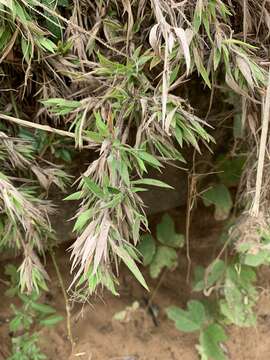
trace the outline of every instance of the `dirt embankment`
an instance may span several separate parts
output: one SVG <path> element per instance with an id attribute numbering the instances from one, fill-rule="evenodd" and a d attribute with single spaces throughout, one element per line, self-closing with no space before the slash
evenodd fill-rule
<path id="1" fill-rule="evenodd" d="M 121 271 L 120 288 L 120 297 L 114 297 L 107 292 L 90 300 L 86 305 L 74 304 L 72 311 L 72 326 L 76 344 L 73 355 L 66 334 L 65 321 L 52 328 L 37 329 L 40 335 L 40 345 L 49 360 L 197 360 L 198 356 L 195 348 L 197 341 L 196 334 L 186 334 L 178 332 L 166 317 L 164 310 L 167 306 L 174 305 L 185 306 L 186 302 L 192 297 L 190 286 L 186 283 L 186 262 L 184 249 L 181 255 L 179 268 L 174 272 L 168 274 L 154 299 L 154 303 L 157 311 L 157 325 L 150 313 L 146 310 L 144 299 L 149 295 L 138 285 L 130 274 L 125 270 Z M 249 329 L 242 329 L 231 327 L 227 330 L 230 337 L 229 343 L 225 344 L 230 360 L 270 360 L 270 296 L 268 292 L 270 281 L 270 272 L 266 269 L 260 276 L 260 283 L 264 289 L 258 307 L 258 327 Z M 196 224 L 191 233 L 191 252 L 193 265 L 205 265 L 214 257 L 217 250 L 217 241 L 221 228 L 220 224 L 213 222 L 212 218 L 206 210 L 197 217 Z M 0 281 L 0 359 L 6 359 L 9 353 L 11 341 L 8 332 L 8 324 L 6 320 L 11 317 L 10 300 L 4 296 L 5 285 Z M 56 308 L 59 313 L 65 316 L 65 303 L 52 265 L 48 259 L 48 267 L 51 278 L 50 293 L 46 296 L 45 301 Z M 68 255 L 65 251 L 66 244 L 57 251 L 59 265 L 64 280 L 67 286 L 70 282 Z M 141 305 L 137 310 L 130 312 L 125 322 L 114 321 L 114 315 L 132 305 L 136 300 Z M 177 224 L 178 231 L 184 231 L 184 212 L 179 210 L 170 212 Z M 152 291 L 156 287 L 156 282 L 151 281 L 145 274 Z M 156 216 L 150 220 L 153 226 L 160 218 Z M 0 278 L 3 279 L 3 263 Z"/>

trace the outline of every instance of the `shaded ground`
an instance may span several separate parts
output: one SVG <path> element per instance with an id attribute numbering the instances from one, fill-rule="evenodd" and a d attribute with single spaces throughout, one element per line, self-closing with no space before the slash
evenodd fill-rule
<path id="1" fill-rule="evenodd" d="M 164 311 L 167 306 L 172 305 L 185 306 L 186 301 L 191 297 L 190 289 L 186 282 L 186 263 L 184 251 L 180 256 L 180 266 L 175 272 L 168 275 L 159 290 L 154 300 L 158 313 L 158 324 L 155 324 L 152 317 L 144 306 L 144 298 L 149 295 L 136 284 L 131 275 L 127 272 L 122 273 L 120 285 L 120 297 L 116 298 L 106 292 L 101 297 L 97 297 L 83 307 L 79 304 L 74 304 L 72 311 L 72 324 L 76 345 L 72 356 L 70 346 L 66 336 L 65 321 L 52 328 L 44 328 L 40 330 L 40 345 L 47 356 L 49 360 L 180 360 L 194 360 L 198 359 L 195 347 L 197 339 L 196 335 L 179 333 L 166 317 Z M 260 283 L 264 289 L 258 307 L 258 328 L 240 329 L 232 327 L 228 329 L 230 340 L 226 345 L 228 357 L 233 360 L 270 360 L 270 296 L 268 292 L 270 279 L 270 272 L 266 268 L 260 276 Z M 221 226 L 213 222 L 209 213 L 205 212 L 196 218 L 196 229 L 191 235 L 191 251 L 193 263 L 203 265 L 208 263 L 214 257 L 216 250 L 215 246 Z M 11 317 L 10 306 L 10 300 L 3 295 L 6 286 L 0 282 L 0 359 L 7 359 L 10 347 L 10 340 L 7 319 Z M 59 313 L 65 316 L 65 304 L 52 264 L 48 260 L 48 268 L 52 279 L 50 288 L 51 292 L 46 298 L 47 303 L 55 307 Z M 68 258 L 67 253 L 63 257 L 64 249 L 63 247 L 57 251 L 59 264 L 66 285 L 70 280 Z M 131 313 L 127 322 L 123 323 L 113 319 L 114 315 L 131 305 L 137 300 L 141 305 L 139 309 Z M 179 211 L 171 212 L 177 223 L 178 230 L 183 231 L 184 222 L 183 212 Z M 152 290 L 157 284 L 147 279 Z M 157 222 L 159 218 L 155 217 L 153 223 Z"/>

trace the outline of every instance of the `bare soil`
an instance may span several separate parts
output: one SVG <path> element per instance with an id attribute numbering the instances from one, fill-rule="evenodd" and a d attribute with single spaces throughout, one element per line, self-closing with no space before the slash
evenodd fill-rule
<path id="1" fill-rule="evenodd" d="M 158 315 L 156 324 L 150 312 L 145 308 L 145 300 L 150 295 L 140 287 L 126 270 L 121 271 L 120 284 L 120 297 L 115 297 L 106 292 L 90 300 L 88 304 L 83 305 L 75 303 L 72 309 L 72 328 L 76 343 L 73 354 L 67 337 L 65 321 L 52 328 L 46 328 L 38 329 L 40 337 L 40 345 L 49 360 L 197 360 L 198 356 L 195 348 L 197 341 L 196 335 L 180 333 L 166 317 L 165 312 L 166 307 L 172 305 L 185 306 L 186 302 L 194 295 L 186 281 L 186 264 L 185 249 L 180 256 L 180 264 L 177 270 L 167 275 L 153 300 Z M 230 326 L 227 330 L 230 340 L 224 345 L 230 360 L 270 360 L 270 296 L 269 291 L 270 273 L 269 269 L 264 269 L 259 280 L 262 289 L 257 311 L 258 315 L 258 324 L 256 328 L 241 329 Z M 200 216 L 194 215 L 196 223 L 191 234 L 191 252 L 193 265 L 206 265 L 213 259 L 218 250 L 217 241 L 222 225 L 213 221 L 210 213 L 204 211 Z M 11 340 L 8 331 L 8 320 L 11 316 L 10 299 L 4 296 L 6 286 L 0 281 L 0 359 L 6 359 L 10 351 Z M 58 313 L 65 317 L 65 303 L 52 264 L 48 258 L 48 267 L 51 278 L 50 292 L 43 300 L 55 307 Z M 66 244 L 58 249 L 58 261 L 66 286 L 70 283 L 68 256 L 65 252 Z M 131 312 L 125 322 L 121 322 L 113 318 L 115 314 L 132 305 L 135 301 L 139 302 L 140 308 Z M 184 231 L 184 220 L 183 211 L 178 210 L 171 212 L 177 223 L 178 231 Z M 157 283 L 150 280 L 145 273 L 148 283 L 152 291 Z M 160 219 L 156 216 L 151 221 L 153 227 Z M 3 273 L 4 263 L 2 263 L 0 279 L 4 279 Z"/>

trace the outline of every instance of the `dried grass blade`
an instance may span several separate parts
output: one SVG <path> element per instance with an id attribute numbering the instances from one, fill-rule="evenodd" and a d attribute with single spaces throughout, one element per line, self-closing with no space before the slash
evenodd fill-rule
<path id="1" fill-rule="evenodd" d="M 270 112 L 270 69 L 269 67 L 268 82 L 266 96 L 262 104 L 262 127 L 260 145 L 258 161 L 256 181 L 256 188 L 254 200 L 250 213 L 251 215 L 256 217 L 259 215 L 260 199 L 261 195 L 262 185 L 264 166 L 265 154 L 266 150 L 268 130 L 269 126 Z"/>

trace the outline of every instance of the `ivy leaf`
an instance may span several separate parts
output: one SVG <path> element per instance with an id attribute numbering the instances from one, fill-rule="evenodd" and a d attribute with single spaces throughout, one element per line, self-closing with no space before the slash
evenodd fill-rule
<path id="1" fill-rule="evenodd" d="M 203 290 L 205 286 L 204 277 L 205 273 L 205 269 L 201 266 L 196 266 L 194 270 L 194 277 L 192 289 L 193 291 L 198 292 Z"/>
<path id="2" fill-rule="evenodd" d="M 208 268 L 207 287 L 209 287 L 213 285 L 221 278 L 225 271 L 226 267 L 226 266 L 223 260 L 216 259 Z"/>
<path id="3" fill-rule="evenodd" d="M 143 236 L 138 246 L 138 250 L 143 256 L 143 265 L 146 266 L 150 265 L 154 257 L 156 251 L 156 247 L 155 242 L 152 236 L 148 234 Z"/>
<path id="4" fill-rule="evenodd" d="M 195 284 L 193 288 L 193 291 L 201 291 L 208 288 L 212 286 L 219 280 L 220 280 L 225 273 L 226 267 L 224 261 L 217 259 L 212 263 L 208 266 L 207 271 L 203 271 L 203 269 L 199 267 L 198 266 L 195 270 Z"/>
<path id="5" fill-rule="evenodd" d="M 253 311 L 253 307 L 255 304 L 257 297 L 257 292 L 255 287 L 253 283 L 256 278 L 254 271 L 249 267 L 242 265 L 240 269 L 236 270 L 235 266 L 232 265 L 227 268 L 226 275 L 226 279 L 224 285 L 224 299 L 220 301 L 220 310 L 222 314 L 226 317 L 229 322 L 242 327 L 245 326 L 251 326 L 255 325 L 256 321 L 256 317 Z"/>
<path id="6" fill-rule="evenodd" d="M 215 216 L 216 220 L 223 220 L 227 219 L 232 208 L 233 204 L 233 203 L 230 192 L 226 186 L 222 184 L 219 184 L 214 186 L 208 190 L 203 194 L 203 201 L 206 207 L 207 206 L 214 205 L 215 207 Z"/>
<path id="7" fill-rule="evenodd" d="M 184 244 L 184 236 L 175 232 L 175 228 L 173 219 L 167 214 L 166 214 L 162 217 L 162 221 L 157 225 L 157 237 L 158 241 L 164 245 L 176 248 L 182 247 Z"/>
<path id="8" fill-rule="evenodd" d="M 166 267 L 170 269 L 174 269 L 177 265 L 177 254 L 175 250 L 166 246 L 159 246 L 151 264 L 150 265 L 150 276 L 153 278 L 157 278 L 164 267 Z"/>
<path id="9" fill-rule="evenodd" d="M 229 187 L 232 186 L 236 186 L 239 182 L 245 162 L 245 157 L 241 156 L 231 158 L 227 158 L 223 155 L 218 158 L 217 163 L 217 167 L 218 175 L 220 179 L 223 184 Z"/>
<path id="10" fill-rule="evenodd" d="M 174 321 L 177 329 L 184 332 L 190 332 L 199 331 L 202 327 L 204 323 L 206 318 L 205 309 L 202 303 L 196 300 L 192 300 L 188 302 L 186 311 L 178 307 L 172 306 L 166 309 L 167 316 Z"/>
<path id="11" fill-rule="evenodd" d="M 269 264 L 270 258 L 270 254 L 268 250 L 262 250 L 255 254 L 246 254 L 244 258 L 244 264 L 249 266 L 256 267 L 257 267 L 264 264 Z"/>
<path id="12" fill-rule="evenodd" d="M 212 286 L 225 275 L 226 266 L 224 262 L 224 261 L 218 259 L 209 265 L 207 271 L 203 269 L 202 267 L 196 267 L 195 270 L 195 279 L 193 287 L 193 291 L 197 291 L 195 292 L 201 291 L 208 288 Z"/>
<path id="13" fill-rule="evenodd" d="M 200 347 L 204 356 L 205 356 L 210 359 L 217 360 L 225 360 L 228 358 L 227 357 L 224 353 L 220 345 L 220 343 L 226 341 L 227 337 L 223 329 L 220 325 L 216 324 L 211 324 L 205 329 L 201 331 L 200 338 Z"/>

